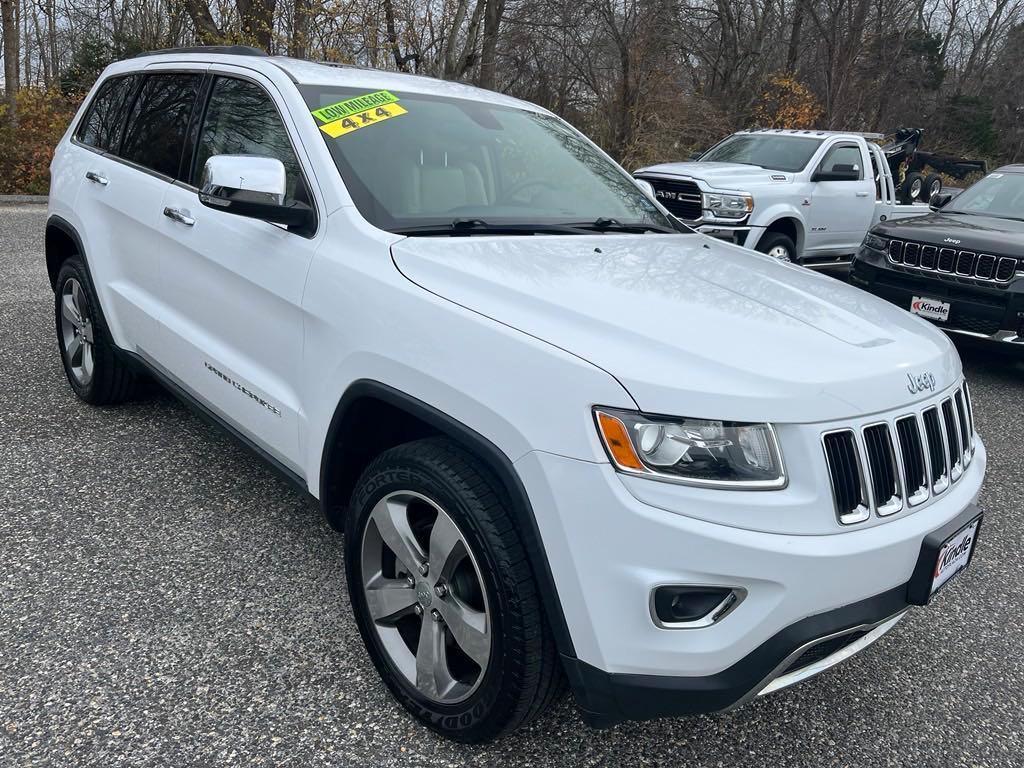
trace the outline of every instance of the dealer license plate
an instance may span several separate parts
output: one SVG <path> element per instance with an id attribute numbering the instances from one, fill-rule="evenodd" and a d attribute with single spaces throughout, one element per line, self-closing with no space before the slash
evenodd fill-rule
<path id="1" fill-rule="evenodd" d="M 939 551 L 931 585 L 931 594 L 934 594 L 951 579 L 967 567 L 976 542 L 980 518 L 977 518 L 965 527 L 945 541 Z"/>
<path id="2" fill-rule="evenodd" d="M 910 308 L 910 312 L 928 319 L 943 322 L 947 322 L 949 317 L 950 309 L 950 303 L 924 297 L 913 296 Z"/>

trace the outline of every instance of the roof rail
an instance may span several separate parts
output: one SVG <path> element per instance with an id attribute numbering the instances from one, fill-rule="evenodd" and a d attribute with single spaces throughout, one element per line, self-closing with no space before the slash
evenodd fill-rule
<path id="1" fill-rule="evenodd" d="M 209 46 L 179 47 L 148 51 L 138 53 L 133 58 L 170 54 L 193 53 L 222 54 L 267 57 L 267 53 L 261 49 L 249 46 L 239 45 L 211 45 Z"/>

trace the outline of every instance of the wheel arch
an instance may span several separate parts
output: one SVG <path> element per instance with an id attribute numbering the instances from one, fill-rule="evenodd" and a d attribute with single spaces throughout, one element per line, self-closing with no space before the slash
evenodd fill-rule
<path id="1" fill-rule="evenodd" d="M 797 217 L 783 215 L 773 220 L 765 229 L 762 238 L 769 233 L 780 233 L 789 237 L 794 242 L 798 256 L 803 253 L 805 241 L 805 234 L 803 224 Z"/>
<path id="2" fill-rule="evenodd" d="M 69 222 L 57 215 L 51 215 L 47 221 L 45 232 L 45 255 L 47 271 L 51 287 L 56 291 L 56 282 L 62 263 L 72 256 L 77 255 L 86 263 L 86 254 L 79 234 Z M 88 273 L 88 263 L 86 269 Z"/>
<path id="3" fill-rule="evenodd" d="M 524 485 L 508 456 L 486 437 L 440 410 L 387 384 L 368 379 L 362 379 L 351 383 L 340 399 L 331 420 L 323 448 L 319 479 L 320 505 L 329 523 L 336 529 L 343 529 L 348 499 L 363 469 L 382 451 L 413 439 L 434 435 L 448 437 L 475 455 L 493 474 L 510 503 L 512 515 L 523 541 L 537 585 L 545 615 L 559 651 L 564 656 L 575 658 L 574 648 L 542 542 L 534 511 Z"/>

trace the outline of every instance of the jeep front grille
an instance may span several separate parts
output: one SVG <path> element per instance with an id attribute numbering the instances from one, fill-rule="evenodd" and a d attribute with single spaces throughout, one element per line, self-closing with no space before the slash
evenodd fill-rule
<path id="1" fill-rule="evenodd" d="M 943 492 L 960 478 L 974 456 L 974 424 L 969 392 L 965 381 L 952 395 L 912 413 L 903 414 L 891 420 L 868 424 L 859 429 L 845 428 L 823 433 L 822 440 L 837 518 L 844 525 L 863 522 L 873 514 L 882 517 L 894 514 L 907 507 L 914 507 Z"/>
<path id="2" fill-rule="evenodd" d="M 1018 260 L 1012 257 L 978 254 L 972 251 L 926 245 L 910 241 L 890 240 L 888 247 L 888 258 L 891 263 L 901 266 L 923 271 L 941 273 L 985 281 L 1004 283 L 1014 277 L 1018 269 Z"/>

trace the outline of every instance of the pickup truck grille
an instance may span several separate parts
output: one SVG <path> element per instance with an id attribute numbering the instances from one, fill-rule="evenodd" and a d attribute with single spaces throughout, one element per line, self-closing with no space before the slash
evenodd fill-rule
<path id="1" fill-rule="evenodd" d="M 890 240 L 888 247 L 888 258 L 891 263 L 928 272 L 947 274 L 991 282 L 1005 283 L 1015 276 L 1018 268 L 1017 258 L 976 253 L 972 251 L 921 244 L 912 241 Z"/>
<path id="2" fill-rule="evenodd" d="M 681 219 L 688 221 L 696 221 L 702 218 L 702 199 L 700 190 L 696 182 L 680 180 L 668 180 L 656 177 L 637 175 L 652 184 L 657 200 L 674 215 Z"/>
<path id="3" fill-rule="evenodd" d="M 920 504 L 932 497 L 940 495 L 960 479 L 974 455 L 974 424 L 968 387 L 965 382 L 950 395 L 917 411 L 857 428 L 846 428 L 825 432 L 822 439 L 837 518 L 844 525 L 864 522 L 874 515 L 884 517 Z"/>

